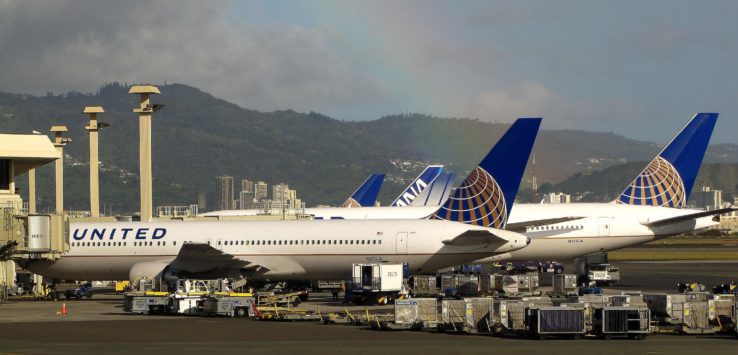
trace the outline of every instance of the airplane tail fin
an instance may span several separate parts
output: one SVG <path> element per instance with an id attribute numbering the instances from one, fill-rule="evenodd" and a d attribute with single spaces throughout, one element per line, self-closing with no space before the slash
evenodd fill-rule
<path id="1" fill-rule="evenodd" d="M 443 171 L 443 165 L 430 165 L 424 169 L 418 177 L 401 193 L 391 205 L 392 206 L 397 206 L 402 207 L 407 206 L 439 176 Z"/>
<path id="2" fill-rule="evenodd" d="M 685 207 L 697 176 L 719 113 L 697 113 L 687 124 L 629 185 L 617 199 L 615 203 L 670 207 Z"/>
<path id="3" fill-rule="evenodd" d="M 448 198 L 453 189 L 454 173 L 442 173 L 411 202 L 410 206 L 441 206 Z"/>
<path id="4" fill-rule="evenodd" d="M 441 207 L 431 218 L 448 220 L 489 227 L 504 228 L 515 198 L 536 137 L 541 123 L 541 118 L 520 118 L 513 124 L 479 164 Z"/>
<path id="5" fill-rule="evenodd" d="M 343 203 L 341 207 L 370 207 L 375 205 L 378 195 L 385 177 L 385 174 L 371 174 L 347 200 Z"/>

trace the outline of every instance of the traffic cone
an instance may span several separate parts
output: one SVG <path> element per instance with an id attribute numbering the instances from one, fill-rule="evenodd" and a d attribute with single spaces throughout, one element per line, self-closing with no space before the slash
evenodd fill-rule
<path id="1" fill-rule="evenodd" d="M 63 303 L 62 306 L 61 313 L 62 315 L 66 315 L 67 313 L 67 308 L 65 303 Z"/>

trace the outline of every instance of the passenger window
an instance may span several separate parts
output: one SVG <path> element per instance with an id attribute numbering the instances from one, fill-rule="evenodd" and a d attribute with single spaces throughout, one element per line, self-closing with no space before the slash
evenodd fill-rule
<path id="1" fill-rule="evenodd" d="M 176 243 L 178 242 L 174 241 L 173 242 L 173 246 L 176 246 Z"/>

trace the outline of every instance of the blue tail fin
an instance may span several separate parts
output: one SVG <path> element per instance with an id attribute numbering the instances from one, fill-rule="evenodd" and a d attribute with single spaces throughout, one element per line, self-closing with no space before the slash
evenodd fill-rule
<path id="1" fill-rule="evenodd" d="M 426 167 L 422 173 L 401 193 L 391 205 L 392 206 L 400 206 L 402 207 L 407 206 L 427 187 L 443 172 L 443 165 L 431 165 Z"/>
<path id="2" fill-rule="evenodd" d="M 439 206 L 446 202 L 453 188 L 453 183 L 454 173 L 442 173 L 410 203 L 411 206 Z"/>
<path id="3" fill-rule="evenodd" d="M 541 122 L 541 118 L 520 118 L 513 124 L 476 168 L 469 175 L 463 183 L 454 191 L 446 202 L 431 218 L 448 220 L 489 227 L 504 228 L 518 190 Z"/>
<path id="4" fill-rule="evenodd" d="M 378 195 L 385 177 L 385 174 L 371 174 L 347 200 L 342 205 L 342 207 L 370 207 L 375 205 Z"/>
<path id="5" fill-rule="evenodd" d="M 685 207 L 697 176 L 716 122 L 718 117 L 718 113 L 698 113 L 690 121 L 632 182 L 619 197 L 616 202 L 624 204 L 672 207 Z"/>

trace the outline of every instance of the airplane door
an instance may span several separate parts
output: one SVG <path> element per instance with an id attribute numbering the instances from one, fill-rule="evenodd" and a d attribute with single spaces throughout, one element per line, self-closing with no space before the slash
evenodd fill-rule
<path id="1" fill-rule="evenodd" d="M 398 232 L 396 236 L 396 253 L 399 254 L 407 254 L 407 243 L 408 233 L 406 232 Z"/>
<path id="2" fill-rule="evenodd" d="M 223 243 L 222 239 L 217 239 L 216 246 L 217 249 L 222 250 L 223 246 L 222 247 Z"/>
<path id="3" fill-rule="evenodd" d="M 610 230 L 611 232 L 610 223 L 610 218 L 608 217 L 601 217 L 599 218 L 598 219 L 598 236 L 602 237 L 606 236 L 610 236 Z"/>

